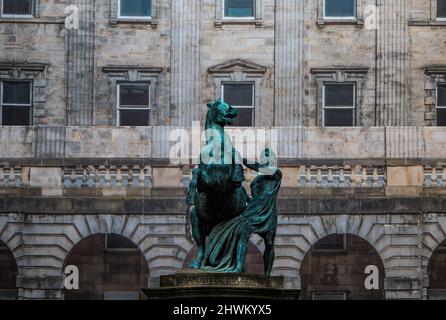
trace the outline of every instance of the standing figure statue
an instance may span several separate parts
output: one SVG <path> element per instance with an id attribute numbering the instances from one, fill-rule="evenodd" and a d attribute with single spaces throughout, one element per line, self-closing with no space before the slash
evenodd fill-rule
<path id="1" fill-rule="evenodd" d="M 270 275 L 274 260 L 274 242 L 277 226 L 277 208 L 276 201 L 280 189 L 282 174 L 277 167 L 277 158 L 273 151 L 267 148 L 262 152 L 259 163 L 243 159 L 243 165 L 259 173 L 251 184 L 252 200 L 247 194 L 242 185 L 244 178 L 241 158 L 230 142 L 224 143 L 227 148 L 224 158 L 234 160 L 231 164 L 217 166 L 213 163 L 207 164 L 201 161 L 198 168 L 194 170 L 192 180 L 189 187 L 187 202 L 191 205 L 190 216 L 193 237 L 198 246 L 197 259 L 191 264 L 191 268 L 220 272 L 243 272 L 250 236 L 254 233 L 258 234 L 265 240 L 264 265 L 264 271 L 266 275 Z M 229 111 L 231 121 L 225 123 L 230 124 L 233 118 L 232 107 L 220 100 L 210 105 L 206 124 L 206 129 L 210 123 L 215 123 L 215 115 L 209 115 L 214 112 L 225 114 Z M 207 145 L 203 148 L 202 155 L 212 153 L 209 148 L 212 146 L 218 151 L 222 142 L 218 139 L 207 139 Z M 220 137 L 226 137 L 223 128 Z M 220 144 L 215 148 L 215 143 Z"/>

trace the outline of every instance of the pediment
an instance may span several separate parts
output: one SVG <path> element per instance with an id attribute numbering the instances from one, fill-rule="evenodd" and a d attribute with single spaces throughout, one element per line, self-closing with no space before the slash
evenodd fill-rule
<path id="1" fill-rule="evenodd" d="M 213 66 L 208 69 L 209 73 L 213 74 L 220 73 L 232 73 L 237 72 L 264 74 L 267 70 L 267 67 L 257 64 L 247 60 L 239 59 L 235 59 Z"/>

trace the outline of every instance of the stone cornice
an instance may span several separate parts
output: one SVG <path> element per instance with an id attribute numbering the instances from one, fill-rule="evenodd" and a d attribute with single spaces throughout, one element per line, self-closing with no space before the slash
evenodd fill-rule
<path id="1" fill-rule="evenodd" d="M 211 74 L 232 73 L 233 72 L 242 72 L 252 74 L 263 74 L 267 71 L 267 67 L 255 63 L 247 60 L 241 59 L 234 59 L 208 68 L 208 72 Z"/>

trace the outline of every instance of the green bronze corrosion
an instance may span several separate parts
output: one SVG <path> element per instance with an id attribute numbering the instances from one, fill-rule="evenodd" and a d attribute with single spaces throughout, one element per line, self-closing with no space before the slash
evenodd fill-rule
<path id="1" fill-rule="evenodd" d="M 201 152 L 199 166 L 194 170 L 187 197 L 192 231 L 192 235 L 198 247 L 197 258 L 191 263 L 190 267 L 215 272 L 243 272 L 247 253 L 250 236 L 254 233 L 258 234 L 265 240 L 264 269 L 266 275 L 270 275 L 274 260 L 274 242 L 277 226 L 277 209 L 276 202 L 280 187 L 282 177 L 282 173 L 275 165 L 277 161 L 274 153 L 268 148 L 262 152 L 260 163 L 252 163 L 245 159 L 241 162 L 241 157 L 232 145 L 230 139 L 224 131 L 224 127 L 232 123 L 239 112 L 220 99 L 207 105 L 209 109 L 206 120 L 206 145 Z M 251 184 L 252 199 L 242 185 L 244 178 L 243 165 L 260 173 Z"/>

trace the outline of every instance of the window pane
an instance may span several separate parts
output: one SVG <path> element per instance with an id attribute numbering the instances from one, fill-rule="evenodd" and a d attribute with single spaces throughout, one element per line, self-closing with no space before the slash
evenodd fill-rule
<path id="1" fill-rule="evenodd" d="M 354 106 L 354 84 L 330 84 L 325 86 L 325 101 L 324 105 L 329 107 L 334 106 L 332 107 L 343 106 Z"/>
<path id="2" fill-rule="evenodd" d="M 437 111 L 437 126 L 446 126 L 446 108 L 438 108 Z"/>
<path id="3" fill-rule="evenodd" d="M 253 124 L 253 108 L 238 108 L 238 116 L 234 119 L 233 126 L 241 126 L 239 127 L 246 126 L 252 126 Z"/>
<path id="4" fill-rule="evenodd" d="M 325 0 L 325 16 L 330 17 L 352 17 L 356 16 L 355 11 L 356 13 L 355 6 L 355 0 Z"/>
<path id="5" fill-rule="evenodd" d="M 20 15 L 31 15 L 32 13 L 32 0 L 3 0 L 3 14 Z"/>
<path id="6" fill-rule="evenodd" d="M 438 85 L 437 89 L 438 91 L 437 93 L 438 97 L 437 106 L 442 106 L 446 107 L 446 84 L 444 85 Z"/>
<path id="7" fill-rule="evenodd" d="M 120 11 L 120 15 L 123 16 L 150 17 L 151 15 L 151 0 L 120 0 L 121 2 Z"/>
<path id="8" fill-rule="evenodd" d="M 314 245 L 313 252 L 324 251 L 344 251 L 346 250 L 345 245 L 345 235 L 341 234 L 332 234 L 320 240 Z"/>
<path id="9" fill-rule="evenodd" d="M 2 108 L 2 125 L 30 125 L 30 116 L 31 108 L 28 106 L 7 106 L 3 105 Z"/>
<path id="10" fill-rule="evenodd" d="M 30 104 L 30 82 L 3 81 L 3 103 L 8 104 Z"/>
<path id="11" fill-rule="evenodd" d="M 249 84 L 224 84 L 223 91 L 224 101 L 233 106 L 253 106 L 253 85 Z"/>
<path id="12" fill-rule="evenodd" d="M 148 126 L 149 124 L 149 110 L 120 110 L 120 126 Z"/>
<path id="13" fill-rule="evenodd" d="M 440 18 L 446 18 L 446 0 L 437 0 L 437 17 Z"/>
<path id="14" fill-rule="evenodd" d="M 339 109 L 329 108 L 324 110 L 325 114 L 325 123 L 324 125 L 328 127 L 333 126 L 354 126 L 353 116 L 354 114 L 354 110 L 352 109 Z"/>
<path id="15" fill-rule="evenodd" d="M 126 106 L 141 107 L 149 107 L 149 90 L 148 86 L 140 85 L 120 85 L 120 107 Z"/>
<path id="16" fill-rule="evenodd" d="M 225 0 L 225 16 L 228 17 L 253 17 L 254 15 L 255 0 Z"/>

